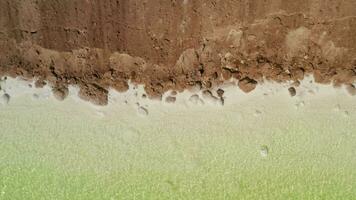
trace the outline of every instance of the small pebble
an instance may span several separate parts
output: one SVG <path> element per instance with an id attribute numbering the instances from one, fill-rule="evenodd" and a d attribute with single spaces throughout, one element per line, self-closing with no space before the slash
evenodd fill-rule
<path id="1" fill-rule="evenodd" d="M 254 80 L 247 77 L 243 79 L 238 82 L 238 85 L 241 90 L 246 93 L 249 93 L 255 89 L 257 85 L 257 81 Z"/>
<path id="2" fill-rule="evenodd" d="M 63 87 L 61 88 L 54 88 L 52 91 L 54 96 L 57 100 L 62 101 L 68 96 L 69 92 L 68 88 Z"/>
<path id="3" fill-rule="evenodd" d="M 47 83 L 43 80 L 37 80 L 35 83 L 35 87 L 38 88 L 43 88 Z"/>
<path id="4" fill-rule="evenodd" d="M 223 97 L 224 93 L 224 90 L 220 89 L 219 90 L 218 88 L 217 93 L 219 97 Z"/>
<path id="5" fill-rule="evenodd" d="M 288 90 L 290 94 L 292 97 L 296 96 L 296 89 L 294 87 L 290 87 Z"/>

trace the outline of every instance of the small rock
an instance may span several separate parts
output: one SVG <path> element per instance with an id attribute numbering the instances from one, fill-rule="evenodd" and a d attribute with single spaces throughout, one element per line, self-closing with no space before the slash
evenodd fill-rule
<path id="1" fill-rule="evenodd" d="M 10 99 L 10 95 L 6 93 L 2 95 L 0 99 L 0 103 L 3 105 L 7 105 L 9 103 Z"/>
<path id="2" fill-rule="evenodd" d="M 292 97 L 296 96 L 296 89 L 294 87 L 290 87 L 288 90 L 290 94 Z"/>
<path id="3" fill-rule="evenodd" d="M 138 108 L 138 113 L 142 116 L 147 116 L 149 114 L 147 109 L 141 106 Z"/>
<path id="4" fill-rule="evenodd" d="M 43 80 L 37 80 L 35 83 L 35 87 L 38 88 L 43 88 L 46 84 L 47 83 Z"/>
<path id="5" fill-rule="evenodd" d="M 167 102 L 165 103 L 175 103 L 176 101 L 176 97 L 170 96 L 168 96 L 165 101 Z"/>
<path id="6" fill-rule="evenodd" d="M 218 96 L 222 98 L 224 94 L 224 90 L 220 89 L 218 89 L 217 92 Z"/>
<path id="7" fill-rule="evenodd" d="M 223 80 L 228 80 L 232 78 L 232 73 L 230 71 L 226 70 L 225 70 L 221 72 L 223 73 L 222 74 Z"/>
<path id="8" fill-rule="evenodd" d="M 257 84 L 257 81 L 254 80 L 247 77 L 239 81 L 238 85 L 241 90 L 246 93 L 248 93 L 252 91 L 256 88 Z"/>
<path id="9" fill-rule="evenodd" d="M 52 91 L 54 96 L 57 100 L 62 101 L 68 96 L 69 92 L 68 88 L 64 87 L 59 87 L 61 88 L 53 88 L 53 90 Z"/>
<path id="10" fill-rule="evenodd" d="M 290 70 L 291 76 L 294 80 L 303 80 L 305 72 L 304 71 L 302 68 L 298 68 L 296 69 L 292 69 Z"/>

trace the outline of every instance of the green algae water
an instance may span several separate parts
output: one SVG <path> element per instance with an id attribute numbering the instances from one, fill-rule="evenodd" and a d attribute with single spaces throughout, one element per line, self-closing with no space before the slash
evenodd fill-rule
<path id="1" fill-rule="evenodd" d="M 257 92 L 249 97 L 242 97 L 237 102 L 227 98 L 224 106 L 191 106 L 182 104 L 172 105 L 164 105 L 160 103 L 149 105 L 148 116 L 139 116 L 134 103 L 113 105 L 101 108 L 94 108 L 70 98 L 62 102 L 51 100 L 34 99 L 27 95 L 12 98 L 7 106 L 0 106 L 0 200 L 73 199 L 77 200 L 100 199 L 203 199 L 356 199 L 356 193 L 356 102 L 356 98 L 338 90 L 325 92 L 320 88 L 319 94 L 307 94 L 303 97 L 290 98 L 287 92 L 280 91 L 272 95 Z"/>

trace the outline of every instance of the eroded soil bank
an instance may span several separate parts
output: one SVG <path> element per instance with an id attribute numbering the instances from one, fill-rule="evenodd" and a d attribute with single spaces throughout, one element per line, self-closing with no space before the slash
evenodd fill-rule
<path id="1" fill-rule="evenodd" d="M 165 91 L 172 90 L 180 91 L 198 86 L 203 89 L 208 89 L 232 78 L 239 80 L 238 86 L 245 92 L 249 92 L 265 79 L 280 82 L 291 80 L 297 84 L 307 74 L 313 74 L 317 82 L 324 83 L 332 82 L 336 85 L 346 84 L 351 93 L 355 93 L 354 83 L 356 76 L 356 4 L 355 0 L 335 1 L 311 0 L 243 0 L 239 1 L 231 0 L 170 0 L 137 1 L 133 0 L 65 0 L 61 1 L 49 0 L 0 0 L 0 76 L 20 76 L 27 79 L 38 78 L 37 87 L 41 86 L 47 82 L 53 86 L 56 93 L 65 97 L 68 85 L 74 84 L 80 87 L 80 97 L 105 106 L 109 87 L 124 92 L 128 87 L 127 81 L 144 85 L 149 97 L 160 97 Z"/>

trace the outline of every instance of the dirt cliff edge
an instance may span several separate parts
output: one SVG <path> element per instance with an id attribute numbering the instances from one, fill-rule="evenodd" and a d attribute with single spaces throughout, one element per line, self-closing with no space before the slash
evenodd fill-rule
<path id="1" fill-rule="evenodd" d="M 345 84 L 352 89 L 356 76 L 356 2 L 352 0 L 338 1 L 304 0 L 268 0 L 264 1 L 252 0 L 232 1 L 204 0 L 157 0 L 151 1 L 115 0 L 0 0 L 0 76 L 19 76 L 29 79 L 37 78 L 39 82 L 47 81 L 54 87 L 54 91 L 65 96 L 67 86 L 73 84 L 81 87 L 80 96 L 84 99 L 89 100 L 96 104 L 103 105 L 107 103 L 108 88 L 113 88 L 119 91 L 128 90 L 128 81 L 138 84 L 144 84 L 147 94 L 151 97 L 159 97 L 168 90 L 180 91 L 198 86 L 205 90 L 231 79 L 241 80 L 237 86 L 248 93 L 265 80 L 270 80 L 280 82 L 301 80 L 307 74 L 312 74 L 317 82 L 339 85 Z"/>

